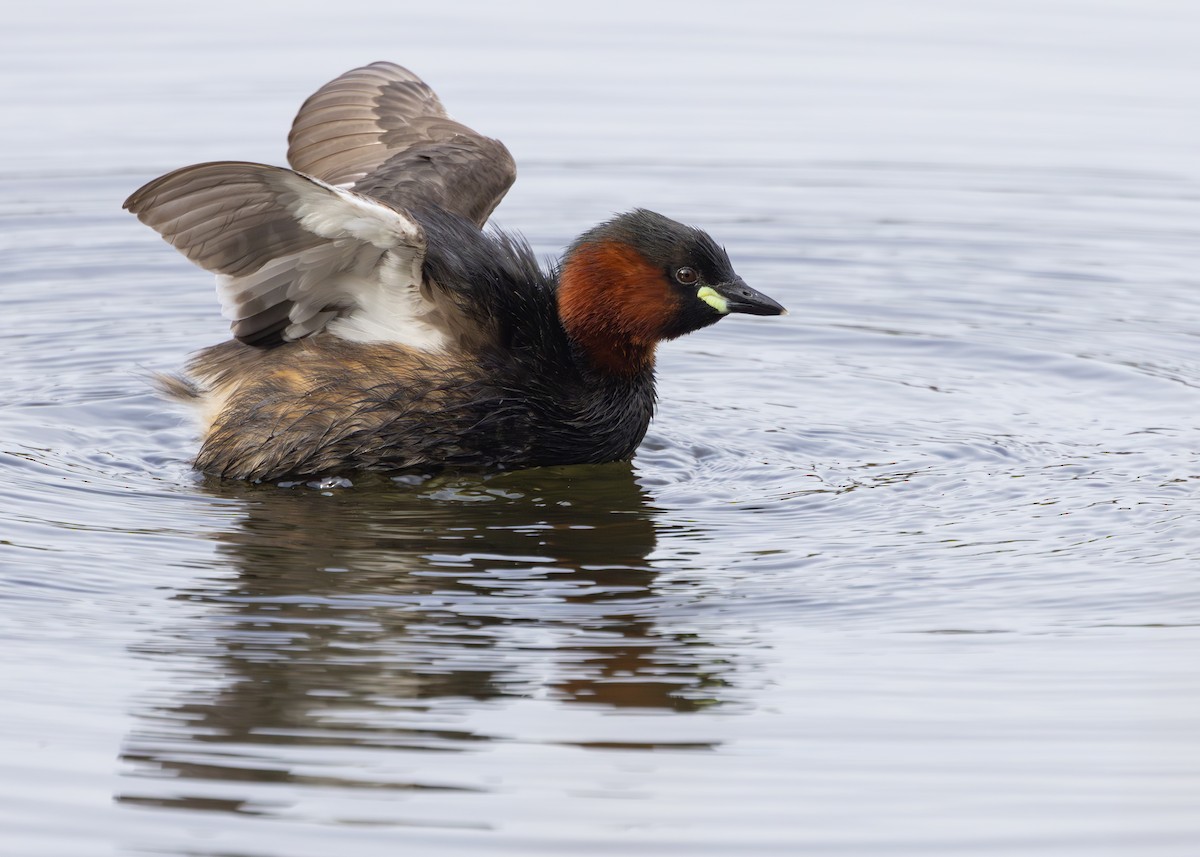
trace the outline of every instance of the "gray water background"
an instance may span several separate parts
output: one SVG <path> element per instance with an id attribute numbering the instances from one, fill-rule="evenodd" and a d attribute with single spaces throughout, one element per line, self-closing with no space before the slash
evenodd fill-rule
<path id="1" fill-rule="evenodd" d="M 0 39 L 0 368 L 0 854 L 297 857 L 325 855 L 1192 855 L 1200 853 L 1200 523 L 1200 291 L 1200 6 L 1169 0 L 675 4 L 212 3 L 51 3 L 9 12 Z M 521 177 L 494 217 L 548 257 L 610 213 L 642 205 L 704 227 L 726 245 L 743 277 L 793 310 L 786 319 L 732 319 L 661 349 L 659 415 L 633 464 L 446 477 L 413 485 L 372 478 L 334 492 L 223 484 L 193 475 L 194 428 L 145 386 L 147 372 L 177 369 L 190 351 L 226 337 L 209 279 L 119 208 L 127 193 L 165 170 L 213 158 L 283 162 L 287 127 L 301 100 L 336 73 L 379 58 L 401 62 L 428 78 L 456 117 L 510 145 Z"/>

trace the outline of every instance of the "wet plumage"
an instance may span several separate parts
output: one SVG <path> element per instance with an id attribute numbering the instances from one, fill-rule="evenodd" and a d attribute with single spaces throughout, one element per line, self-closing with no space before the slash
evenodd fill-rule
<path id="1" fill-rule="evenodd" d="M 194 262 L 217 274 L 220 299 L 235 339 L 199 353 L 187 366 L 187 377 L 165 382 L 171 393 L 199 405 L 205 436 L 195 466 L 214 475 L 262 480 L 315 477 L 363 469 L 387 471 L 418 467 L 515 467 L 609 461 L 631 457 L 644 436 L 654 405 L 653 361 L 656 343 L 712 324 L 728 313 L 780 314 L 783 308 L 745 285 L 710 236 L 649 211 L 636 210 L 599 225 L 575 241 L 556 270 L 543 270 L 523 240 L 480 229 L 515 178 L 513 161 L 504 146 L 449 119 L 433 91 L 405 68 L 377 62 L 337 78 L 307 100 L 293 123 L 288 158 L 294 170 L 242 162 L 199 164 L 163 176 L 135 192 L 125 205 Z"/>

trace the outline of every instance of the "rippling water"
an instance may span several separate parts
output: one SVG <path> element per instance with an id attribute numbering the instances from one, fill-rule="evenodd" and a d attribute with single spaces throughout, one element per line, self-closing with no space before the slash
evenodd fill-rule
<path id="1" fill-rule="evenodd" d="M 1200 849 L 1199 391 L 1200 17 L 1189 2 L 883 3 L 749 5 L 735 17 L 691 5 L 615 3 L 599 16 L 464 3 L 421 13 L 348 4 L 245 7 L 218 0 L 198 19 L 145 2 L 27 12 L 1 36 L 0 286 L 7 322 L 0 346 L 7 390 L 0 405 L 0 689 L 0 852 L 17 855 L 140 855 L 517 854 L 1190 855 Z M 743 276 L 793 310 L 786 319 L 733 319 L 662 349 L 659 414 L 633 463 L 396 481 L 376 476 L 333 490 L 221 483 L 191 473 L 192 427 L 148 390 L 144 377 L 225 336 L 208 279 L 118 208 L 130 190 L 167 169 L 215 157 L 281 161 L 288 122 L 303 97 L 343 69 L 386 57 L 427 76 L 456 116 L 511 145 L 523 175 L 495 218 L 549 256 L 610 212 L 641 204 L 706 227 L 726 246 Z"/>

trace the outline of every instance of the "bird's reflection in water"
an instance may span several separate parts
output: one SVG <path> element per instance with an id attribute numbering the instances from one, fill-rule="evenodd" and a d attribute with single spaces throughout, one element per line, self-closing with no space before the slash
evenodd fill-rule
<path id="1" fill-rule="evenodd" d="M 731 654 L 700 639 L 687 619 L 686 580 L 663 588 L 649 559 L 656 545 L 655 511 L 627 463 L 476 476 L 439 476 L 412 485 L 380 478 L 360 480 L 354 489 L 325 491 L 212 482 L 206 490 L 245 512 L 233 531 L 219 535 L 229 567 L 175 597 L 186 600 L 186 619 L 163 629 L 139 650 L 165 668 L 173 682 L 142 701 L 124 754 L 132 776 L 119 800 L 144 804 L 241 812 L 238 806 L 212 806 L 212 797 L 147 793 L 145 777 L 300 782 L 286 765 L 257 764 L 244 754 L 267 759 L 280 746 L 469 750 L 494 736 L 455 727 L 464 709 L 521 698 L 687 712 L 721 702 L 730 685 Z"/>

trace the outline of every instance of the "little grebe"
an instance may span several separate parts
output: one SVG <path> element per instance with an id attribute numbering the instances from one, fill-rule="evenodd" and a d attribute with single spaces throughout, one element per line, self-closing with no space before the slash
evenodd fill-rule
<path id="1" fill-rule="evenodd" d="M 644 437 L 653 409 L 655 344 L 710 325 L 730 313 L 781 315 L 784 307 L 743 283 L 724 252 L 706 233 L 647 210 L 634 210 L 588 230 L 568 248 L 557 271 L 544 271 L 522 239 L 480 230 L 516 177 L 508 149 L 449 118 L 433 90 L 402 66 L 380 62 L 345 73 L 318 90 L 300 109 L 289 136 L 288 169 L 246 162 L 215 162 L 186 167 L 154 180 L 134 193 L 124 205 L 194 262 L 218 275 L 218 294 L 235 339 L 200 352 L 187 366 L 188 377 L 163 379 L 169 393 L 200 406 L 205 436 L 194 466 L 208 474 L 257 480 L 312 478 L 361 469 L 382 471 L 439 466 L 521 467 L 628 459 Z"/>

